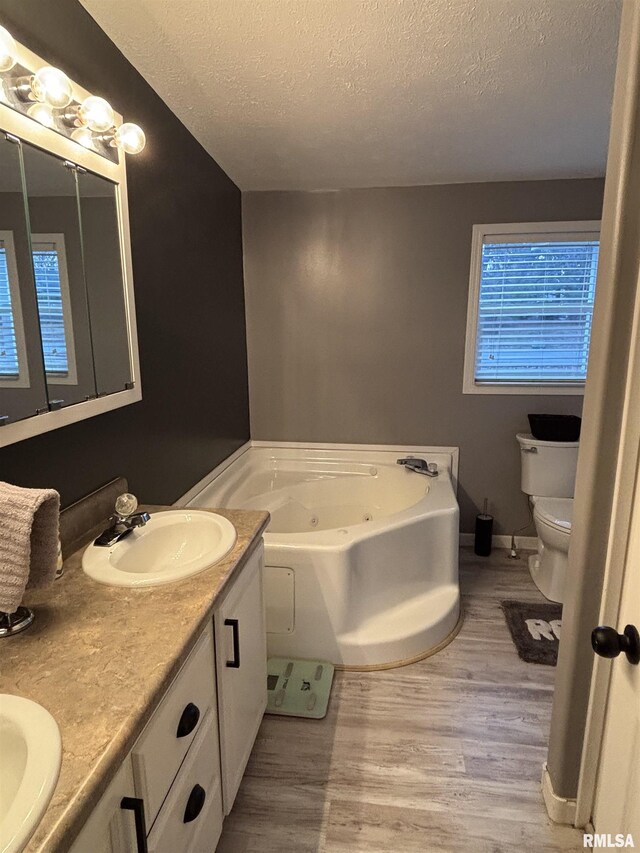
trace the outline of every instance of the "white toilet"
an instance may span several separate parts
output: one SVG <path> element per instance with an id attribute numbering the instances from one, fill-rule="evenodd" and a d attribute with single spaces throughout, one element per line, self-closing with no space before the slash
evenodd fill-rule
<path id="1" fill-rule="evenodd" d="M 530 573 L 537 587 L 547 599 L 562 604 L 572 522 L 574 492 L 579 442 L 554 442 L 535 439 L 531 434 L 519 433 L 517 437 L 521 452 L 521 489 L 528 496 L 533 507 L 533 515 L 538 538 L 538 553 L 529 558 Z"/>

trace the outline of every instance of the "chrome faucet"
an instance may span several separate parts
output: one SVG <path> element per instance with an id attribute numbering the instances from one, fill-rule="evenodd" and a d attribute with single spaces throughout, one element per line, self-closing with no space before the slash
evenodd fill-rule
<path id="1" fill-rule="evenodd" d="M 437 463 L 427 461 L 423 459 L 414 457 L 406 457 L 397 460 L 397 464 L 403 465 L 408 469 L 417 473 L 423 474 L 429 477 L 438 477 L 438 468 Z"/>
<path id="2" fill-rule="evenodd" d="M 148 512 L 135 513 L 138 506 L 138 500 L 133 494 L 125 493 L 118 497 L 115 503 L 115 513 L 110 521 L 110 525 L 94 542 L 95 546 L 106 547 L 111 547 L 133 532 L 136 528 L 144 526 L 151 519 Z"/>

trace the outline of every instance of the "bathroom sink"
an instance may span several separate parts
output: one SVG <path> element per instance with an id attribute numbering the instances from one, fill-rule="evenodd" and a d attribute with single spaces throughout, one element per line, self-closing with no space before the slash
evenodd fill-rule
<path id="1" fill-rule="evenodd" d="M 145 587 L 169 583 L 192 576 L 210 567 L 229 553 L 236 541 L 236 530 L 229 520 L 217 514 L 203 511 L 174 510 L 152 514 L 148 522 L 111 547 L 103 547 L 92 544 L 87 547 L 82 559 L 82 566 L 85 573 L 98 582 L 110 585 L 133 587 Z"/>
<path id="2" fill-rule="evenodd" d="M 59 775 L 62 751 L 60 734 L 56 722 L 46 709 L 31 700 L 8 694 L 0 694 L 0 754 L 2 758 L 0 769 L 0 853 L 17 853 L 22 850 L 35 830 L 53 794 Z"/>

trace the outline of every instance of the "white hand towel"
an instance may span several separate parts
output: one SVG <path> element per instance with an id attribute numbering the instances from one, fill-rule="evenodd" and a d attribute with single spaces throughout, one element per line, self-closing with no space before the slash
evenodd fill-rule
<path id="1" fill-rule="evenodd" d="M 56 490 L 20 488 L 0 480 L 0 611 L 14 613 L 21 603 L 26 587 L 45 586 L 53 582 L 56 572 L 59 523 L 60 497 Z"/>

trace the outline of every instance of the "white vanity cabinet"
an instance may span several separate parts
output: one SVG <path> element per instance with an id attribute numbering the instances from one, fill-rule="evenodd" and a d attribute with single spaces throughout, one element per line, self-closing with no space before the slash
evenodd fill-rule
<path id="1" fill-rule="evenodd" d="M 229 588 L 214 612 L 215 645 L 224 812 L 228 814 L 231 810 L 265 710 L 267 701 L 266 636 L 263 596 L 263 547 L 261 543 L 236 580 Z"/>
<path id="2" fill-rule="evenodd" d="M 266 706 L 266 640 L 262 586 L 263 547 L 259 545 L 236 575 L 217 603 L 212 617 L 138 739 L 70 849 L 70 853 L 214 853 L 222 830 L 223 818 L 231 809 Z"/>

